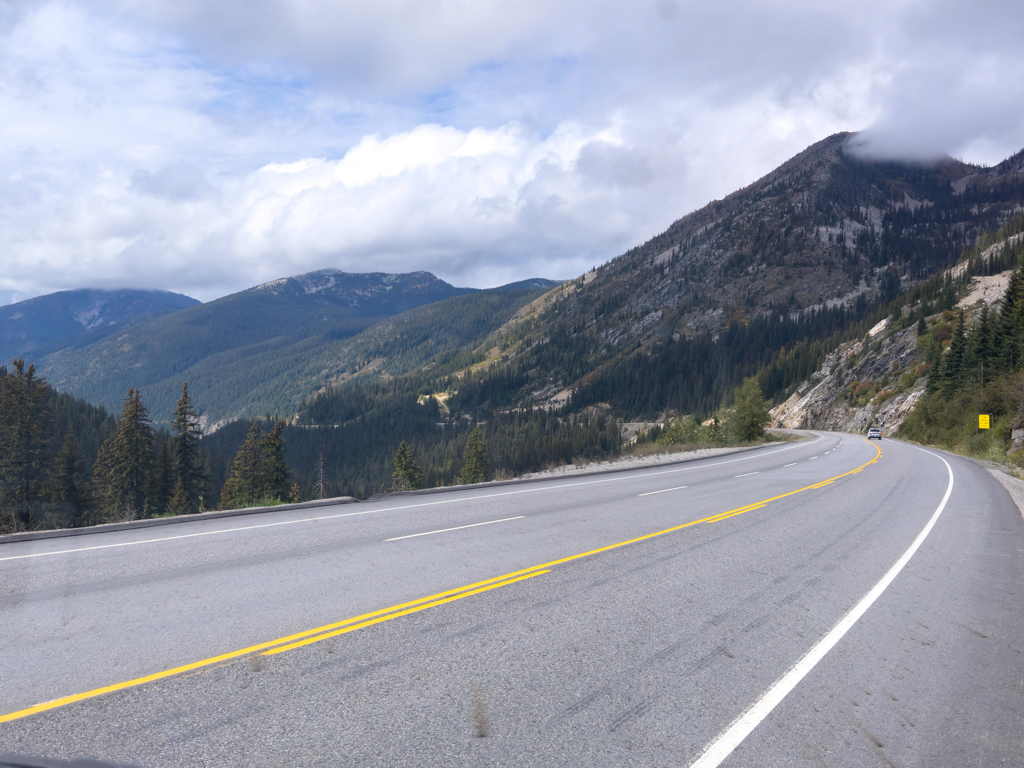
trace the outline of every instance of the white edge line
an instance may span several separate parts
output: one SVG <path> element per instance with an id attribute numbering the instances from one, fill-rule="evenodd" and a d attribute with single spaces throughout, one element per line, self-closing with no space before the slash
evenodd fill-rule
<path id="1" fill-rule="evenodd" d="M 842 638 L 892 582 L 919 548 L 933 527 L 946 506 L 954 485 L 954 476 L 949 463 L 937 454 L 918 448 L 922 451 L 938 458 L 945 464 L 949 475 L 949 482 L 944 496 L 931 518 L 906 551 L 874 587 L 816 644 L 761 696 L 759 700 L 738 718 L 709 745 L 695 762 L 691 763 L 690 768 L 717 768 L 757 726 Z"/>
<path id="2" fill-rule="evenodd" d="M 33 553 L 0 558 L 0 562 L 51 556 L 153 543 L 267 528 L 302 523 L 326 521 L 335 519 L 379 513 L 383 512 L 424 507 L 549 490 L 556 490 L 586 485 L 610 482 L 682 472 L 744 461 L 806 446 L 823 439 L 825 435 L 817 434 L 816 439 L 807 444 L 798 443 L 787 447 L 724 461 L 711 463 L 702 463 L 697 467 L 685 467 L 641 474 L 631 474 L 627 477 L 618 477 L 549 486 L 422 503 L 322 516 L 305 518 L 186 534 L 72 549 Z"/>
<path id="3" fill-rule="evenodd" d="M 438 533 L 458 530 L 486 525 L 519 519 L 523 519 L 525 515 L 507 518 L 466 525 L 414 534 L 386 539 L 384 541 L 389 542 L 429 535 Z"/>
<path id="4" fill-rule="evenodd" d="M 659 490 L 638 494 L 638 497 L 640 497 L 662 493 L 672 491 L 688 488 L 688 486 L 681 486 L 679 487 Z"/>

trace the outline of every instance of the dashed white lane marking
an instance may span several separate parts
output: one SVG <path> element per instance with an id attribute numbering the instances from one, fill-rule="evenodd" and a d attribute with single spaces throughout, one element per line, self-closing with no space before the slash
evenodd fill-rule
<path id="1" fill-rule="evenodd" d="M 759 474 L 759 472 L 749 472 L 751 473 L 740 474 L 742 475 L 733 476 L 736 478 L 740 478 L 749 476 Z"/>
<path id="2" fill-rule="evenodd" d="M 790 464 L 784 465 L 783 469 L 784 468 L 785 468 L 797 465 L 798 462 L 795 462 Z"/>
<path id="3" fill-rule="evenodd" d="M 688 486 L 680 486 L 673 488 L 665 489 L 643 493 L 639 494 L 640 497 L 645 496 L 683 489 L 688 488 Z"/>
<path id="4" fill-rule="evenodd" d="M 918 448 L 942 461 L 947 468 L 949 479 L 947 488 L 940 503 L 928 522 L 910 546 L 882 578 L 835 626 L 831 631 L 816 644 L 785 674 L 775 683 L 745 712 L 721 734 L 707 746 L 699 758 L 689 768 L 717 768 L 842 638 L 892 582 L 919 548 L 933 527 L 946 506 L 954 486 L 954 477 L 949 463 L 937 454 Z"/>
<path id="5" fill-rule="evenodd" d="M 810 460 L 814 460 L 818 458 L 818 456 L 813 456 L 815 457 L 810 457 L 809 461 Z"/>
<path id="6" fill-rule="evenodd" d="M 519 519 L 523 519 L 525 515 L 501 519 L 443 529 L 396 537 L 383 540 L 388 542 L 395 541 L 446 532 L 487 525 Z"/>
<path id="7" fill-rule="evenodd" d="M 639 474 L 630 474 L 607 478 L 554 485 L 543 485 L 539 487 L 472 496 L 463 496 L 435 501 L 319 516 L 207 531 L 62 550 L 57 550 L 4 557 L 0 557 L 0 562 L 52 556 L 155 543 L 207 536 L 234 533 L 303 523 L 320 522 L 400 510 L 434 506 L 506 496 L 557 490 L 595 484 L 614 482 L 639 478 L 684 472 L 745 461 L 806 446 L 824 439 L 824 435 L 819 435 L 807 444 L 799 443 L 774 450 L 717 462 L 697 462 L 699 466 L 691 466 Z"/>

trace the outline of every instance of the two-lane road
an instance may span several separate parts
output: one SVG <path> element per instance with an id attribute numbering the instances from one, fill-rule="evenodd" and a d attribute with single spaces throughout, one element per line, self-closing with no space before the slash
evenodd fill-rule
<path id="1" fill-rule="evenodd" d="M 56 756 L 89 755 L 146 765 L 689 765 L 700 757 L 702 765 L 1021 765 L 1024 702 L 1024 520 L 1002 487 L 974 463 L 889 440 L 878 445 L 850 435 L 812 433 L 806 441 L 701 461 L 618 473 L 392 498 L 368 503 L 0 545 L 0 722 L 0 750 Z"/>

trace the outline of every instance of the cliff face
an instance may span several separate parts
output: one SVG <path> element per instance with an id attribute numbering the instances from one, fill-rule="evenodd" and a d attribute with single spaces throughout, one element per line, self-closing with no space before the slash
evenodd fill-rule
<path id="1" fill-rule="evenodd" d="M 845 344 L 828 356 L 811 381 L 805 383 L 786 401 L 772 410 L 772 426 L 784 428 L 813 428 L 864 433 L 869 427 L 877 427 L 888 437 L 896 432 L 925 390 L 926 376 L 917 374 L 921 366 L 918 357 L 916 331 L 912 328 L 888 334 L 883 324 L 879 324 L 868 336 L 859 341 Z"/>

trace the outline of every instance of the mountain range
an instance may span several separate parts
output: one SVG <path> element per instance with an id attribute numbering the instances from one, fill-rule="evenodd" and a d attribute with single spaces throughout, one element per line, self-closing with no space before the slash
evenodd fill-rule
<path id="1" fill-rule="evenodd" d="M 128 388 L 140 387 L 156 421 L 169 419 L 184 381 L 208 424 L 248 415 L 294 413 L 304 398 L 363 367 L 365 345 L 380 345 L 379 335 L 370 334 L 362 345 L 351 340 L 384 319 L 401 315 L 420 306 L 484 295 L 490 303 L 483 326 L 467 331 L 475 337 L 492 329 L 525 302 L 559 283 L 538 278 L 488 291 L 455 287 L 427 272 L 403 274 L 356 274 L 328 269 L 271 281 L 208 303 L 192 305 L 158 317 L 137 316 L 131 324 L 112 328 L 90 343 L 77 342 L 36 358 L 37 367 L 53 386 L 117 412 Z M 444 346 L 444 334 L 438 332 L 431 343 Z M 502 309 L 511 299 L 513 307 Z"/>
<path id="2" fill-rule="evenodd" d="M 209 303 L 134 323 L 101 339 L 56 351 L 36 361 L 53 386 L 115 409 L 129 386 L 141 387 L 156 419 L 166 419 L 185 379 L 209 423 L 269 413 L 311 421 L 302 404 L 349 384 L 414 376 L 420 389 L 446 391 L 452 404 L 484 417 L 495 409 L 534 408 L 579 410 L 599 405 L 631 419 L 651 418 L 665 411 L 707 413 L 718 407 L 744 376 L 759 374 L 767 396 L 785 399 L 859 323 L 866 322 L 908 289 L 955 263 L 962 253 L 1024 206 L 1024 151 L 989 169 L 949 159 L 930 164 L 877 161 L 856 154 L 846 132 L 819 141 L 755 183 L 684 217 L 647 242 L 569 282 L 532 281 L 483 292 L 457 288 L 427 273 L 354 275 L 330 269 L 273 281 Z"/>

